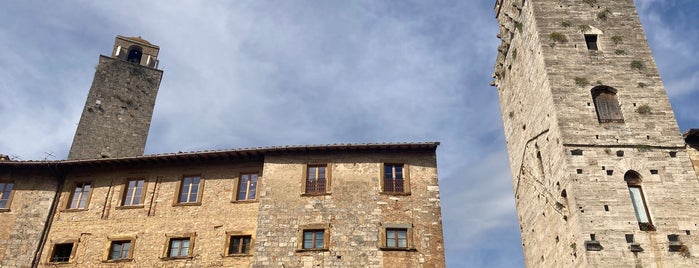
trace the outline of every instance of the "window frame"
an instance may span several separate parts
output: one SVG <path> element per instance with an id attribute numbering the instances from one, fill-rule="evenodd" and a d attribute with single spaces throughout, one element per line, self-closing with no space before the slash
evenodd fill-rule
<path id="1" fill-rule="evenodd" d="M 299 226 L 298 234 L 297 239 L 298 242 L 296 248 L 296 252 L 321 251 L 328 251 L 330 242 L 330 229 L 328 224 L 309 224 Z M 305 234 L 308 232 L 313 232 L 313 248 L 304 248 L 305 240 Z M 318 231 L 322 231 L 322 236 L 323 242 L 322 247 L 315 247 L 316 237 Z"/>
<path id="2" fill-rule="evenodd" d="M 175 196 L 173 206 L 197 206 L 201 205 L 202 196 L 203 192 L 204 184 L 204 177 L 200 174 L 186 174 L 180 177 L 178 184 L 177 191 L 175 192 Z M 188 202 L 181 202 L 180 199 L 184 189 L 184 183 L 187 178 L 195 178 L 195 176 L 199 178 L 198 188 L 196 194 L 196 200 L 192 201 L 189 201 L 192 195 L 191 186 L 192 184 L 188 185 L 189 189 L 187 197 Z"/>
<path id="3" fill-rule="evenodd" d="M 598 122 L 603 124 L 608 123 L 623 123 L 625 122 L 623 113 L 621 107 L 616 89 L 608 86 L 596 86 L 591 89 L 591 94 L 597 116 Z M 604 112 L 600 111 L 604 110 Z"/>
<path id="4" fill-rule="evenodd" d="M 648 204 L 641 183 L 642 183 L 642 179 L 639 173 L 632 170 L 630 170 L 625 173 L 624 178 L 627 184 L 627 188 L 629 192 L 629 197 L 634 210 L 634 215 L 636 218 L 639 225 L 640 230 L 645 231 L 654 231 L 656 230 L 654 225 L 652 219 Z M 647 220 L 645 222 L 639 217 L 640 211 Z M 637 192 L 632 191 L 632 189 L 637 189 Z M 642 205 L 642 210 L 637 206 Z"/>
<path id="5" fill-rule="evenodd" d="M 196 234 L 194 233 L 185 233 L 183 234 L 166 234 L 166 241 L 161 259 L 164 260 L 169 260 L 190 259 L 194 257 L 193 253 L 195 244 L 195 240 Z M 172 243 L 177 240 L 182 241 L 188 240 L 189 242 L 187 254 L 186 256 L 170 256 Z M 180 254 L 181 252 L 181 245 L 180 247 Z"/>
<path id="6" fill-rule="evenodd" d="M 146 193 L 148 184 L 146 178 L 129 178 L 124 182 L 123 188 L 120 208 L 140 208 L 144 207 L 145 203 Z M 134 181 L 143 181 L 143 184 L 141 188 L 141 193 L 139 199 L 140 202 L 137 204 L 133 204 L 133 199 L 136 197 L 133 194 L 131 198 L 132 203 L 128 204 L 126 202 L 129 193 L 132 192 L 129 185 Z"/>
<path id="7" fill-rule="evenodd" d="M 331 189 L 331 185 L 332 177 L 331 179 L 332 172 L 331 163 L 309 163 L 304 166 L 302 178 L 301 188 L 302 196 L 316 196 L 329 195 L 332 193 Z M 323 167 L 325 171 L 324 186 L 324 191 L 314 191 L 310 192 L 308 191 L 309 173 L 309 169 L 314 168 L 319 168 Z M 316 176 L 316 188 L 317 186 L 318 176 Z M 316 170 L 316 174 L 320 174 L 317 172 Z"/>
<path id="8" fill-rule="evenodd" d="M 15 189 L 15 185 L 14 181 L 0 181 L 0 200 L 4 199 L 5 201 L 6 199 L 4 206 L 0 206 L 0 212 L 9 212 L 11 209 L 12 202 L 14 195 Z M 8 194 L 6 190 L 8 183 L 12 185 L 10 190 Z"/>
<path id="9" fill-rule="evenodd" d="M 226 231 L 226 239 L 225 250 L 223 256 L 229 257 L 244 256 L 252 256 L 254 251 L 254 238 L 252 234 L 248 233 L 233 231 Z M 243 252 L 231 253 L 231 246 L 234 238 L 243 238 L 241 239 L 249 238 L 249 245 L 247 249 L 247 252 Z M 244 240 L 241 240 L 241 243 L 244 243 Z"/>
<path id="10" fill-rule="evenodd" d="M 133 254 L 135 246 L 135 242 L 136 238 L 131 236 L 118 236 L 114 237 L 109 237 L 108 240 L 109 242 L 105 250 L 104 257 L 104 262 L 124 262 L 133 261 Z M 111 254 L 115 244 L 121 242 L 129 242 L 129 250 L 125 258 L 111 259 Z"/>
<path id="11" fill-rule="evenodd" d="M 416 251 L 416 248 L 414 246 L 414 241 L 413 237 L 414 229 L 412 224 L 404 224 L 388 223 L 384 223 L 380 231 L 379 249 L 385 251 Z M 397 246 L 389 246 L 388 243 L 389 239 L 388 235 L 389 231 L 404 231 L 406 238 L 406 247 L 399 247 L 397 236 L 395 241 Z"/>
<path id="12" fill-rule="evenodd" d="M 234 194 L 233 202 L 253 202 L 257 201 L 259 194 L 259 187 L 261 179 L 260 171 L 255 171 L 253 172 L 241 172 L 237 179 L 236 186 L 236 190 Z M 244 175 L 257 175 L 257 179 L 255 189 L 255 194 L 254 198 L 250 199 L 250 181 L 249 179 L 246 188 L 245 199 L 239 199 L 240 195 L 240 191 L 242 186 L 243 180 Z"/>
<path id="13" fill-rule="evenodd" d="M 599 35 L 597 34 L 584 34 L 584 38 L 586 45 L 586 47 L 588 51 L 599 51 Z M 591 44 L 595 45 L 593 46 L 589 45 Z"/>
<path id="14" fill-rule="evenodd" d="M 71 211 L 77 211 L 88 210 L 94 185 L 93 181 L 82 180 L 84 181 L 76 181 L 72 186 L 67 202 L 66 210 Z M 82 185 L 81 189 L 85 188 L 85 185 L 89 185 L 89 189 L 86 195 L 84 189 L 80 193 L 80 198 L 77 204 L 77 207 L 73 207 L 73 200 L 77 191 L 78 185 Z M 84 202 L 85 204 L 83 208 L 79 207 L 80 202 L 84 197 Z"/>
<path id="15" fill-rule="evenodd" d="M 52 241 L 50 250 L 48 256 L 47 263 L 52 264 L 66 264 L 73 263 L 75 259 L 76 250 L 78 245 L 78 239 L 66 239 L 62 240 Z M 55 258 L 54 254 L 56 254 L 56 247 L 60 245 L 69 245 L 67 244 L 71 244 L 71 252 L 66 261 L 55 261 L 54 258 Z"/>
<path id="16" fill-rule="evenodd" d="M 408 164 L 397 162 L 385 162 L 380 165 L 381 191 L 382 194 L 395 195 L 411 195 L 410 181 L 409 170 L 410 166 Z M 398 179 L 395 178 L 395 166 L 402 166 L 402 179 L 403 183 L 401 191 L 395 191 L 396 186 L 395 184 Z M 392 176 L 391 180 L 395 181 L 392 183 L 394 188 L 393 191 L 387 191 L 387 180 L 385 171 L 387 166 L 393 166 L 392 171 Z"/>

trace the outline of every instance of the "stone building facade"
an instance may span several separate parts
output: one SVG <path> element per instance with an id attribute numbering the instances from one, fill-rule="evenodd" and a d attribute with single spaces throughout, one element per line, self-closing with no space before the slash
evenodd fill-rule
<path id="1" fill-rule="evenodd" d="M 436 159 L 437 142 L 414 143 L 348 144 L 272 147 L 142 156 L 156 92 L 163 71 L 156 69 L 158 48 L 139 38 L 118 37 L 111 57 L 101 57 L 68 160 L 52 161 L 16 161 L 0 156 L 0 267 L 401 267 L 445 267 L 445 262 Z M 111 133 L 116 127 L 125 129 Z"/>
<path id="2" fill-rule="evenodd" d="M 525 260 L 527 267 L 699 267 L 699 209 L 695 206 L 699 201 L 699 182 L 689 157 L 696 157 L 696 151 L 686 148 L 650 50 L 632 0 L 496 0 L 495 10 L 500 26 L 499 37 L 502 41 L 496 61 L 493 85 L 498 87 Z"/>

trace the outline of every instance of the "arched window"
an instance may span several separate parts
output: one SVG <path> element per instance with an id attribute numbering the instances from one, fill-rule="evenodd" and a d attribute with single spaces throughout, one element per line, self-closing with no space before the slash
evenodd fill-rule
<path id="1" fill-rule="evenodd" d="M 595 106 L 599 122 L 601 123 L 614 122 L 624 122 L 623 118 L 618 100 L 616 94 L 616 89 L 606 86 L 598 86 L 593 88 L 591 92 Z"/>
<path id="2" fill-rule="evenodd" d="M 141 61 L 142 55 L 142 51 L 141 47 L 135 46 L 131 46 L 129 49 L 127 56 L 127 61 L 135 63 L 140 63 Z"/>
<path id="3" fill-rule="evenodd" d="M 641 179 L 640 175 L 635 171 L 631 170 L 625 173 L 624 178 L 627 184 L 634 209 L 636 217 L 638 221 L 640 229 L 645 231 L 649 231 L 656 230 L 652 223 L 648 209 L 643 192 L 641 186 Z"/>

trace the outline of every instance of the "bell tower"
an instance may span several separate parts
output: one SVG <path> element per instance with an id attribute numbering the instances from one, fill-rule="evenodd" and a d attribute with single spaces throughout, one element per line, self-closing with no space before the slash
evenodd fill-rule
<path id="1" fill-rule="evenodd" d="M 110 57 L 101 55 L 76 133 L 68 156 L 68 160 L 138 156 L 142 155 L 144 151 L 156 98 L 163 72 L 158 69 L 158 58 L 159 47 L 148 42 L 140 37 L 131 37 L 117 36 L 115 42 L 113 51 Z"/>
<path id="2" fill-rule="evenodd" d="M 496 61 L 493 85 L 497 87 L 501 108 L 526 267 L 699 267 L 699 207 L 699 181 L 694 171 L 632 0 L 495 0 L 495 14 L 500 26 L 501 43 Z"/>

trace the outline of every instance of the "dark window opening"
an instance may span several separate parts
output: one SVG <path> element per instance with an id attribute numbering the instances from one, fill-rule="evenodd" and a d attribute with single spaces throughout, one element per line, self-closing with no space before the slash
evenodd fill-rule
<path id="1" fill-rule="evenodd" d="M 597 35 L 591 34 L 586 34 L 585 36 L 584 34 L 586 44 L 588 50 L 598 50 L 597 39 Z"/>
<path id="2" fill-rule="evenodd" d="M 127 56 L 127 61 L 130 62 L 135 63 L 139 63 L 141 62 L 142 54 L 142 50 L 141 48 L 137 46 L 134 46 L 130 48 Z"/>
<path id="3" fill-rule="evenodd" d="M 634 235 L 632 234 L 625 234 L 625 238 L 627 243 L 634 243 Z"/>
<path id="4" fill-rule="evenodd" d="M 250 254 L 251 236 L 231 236 L 230 238 L 230 242 L 228 251 L 228 255 L 241 254 Z"/>
<path id="5" fill-rule="evenodd" d="M 601 123 L 618 122 L 624 122 L 619 103 L 616 94 L 616 90 L 610 87 L 602 86 L 597 86 L 592 89 L 592 95 L 599 122 Z"/>
<path id="6" fill-rule="evenodd" d="M 66 243 L 62 244 L 55 244 L 54 246 L 53 253 L 52 253 L 50 261 L 53 262 L 69 262 L 74 244 L 72 243 Z"/>

